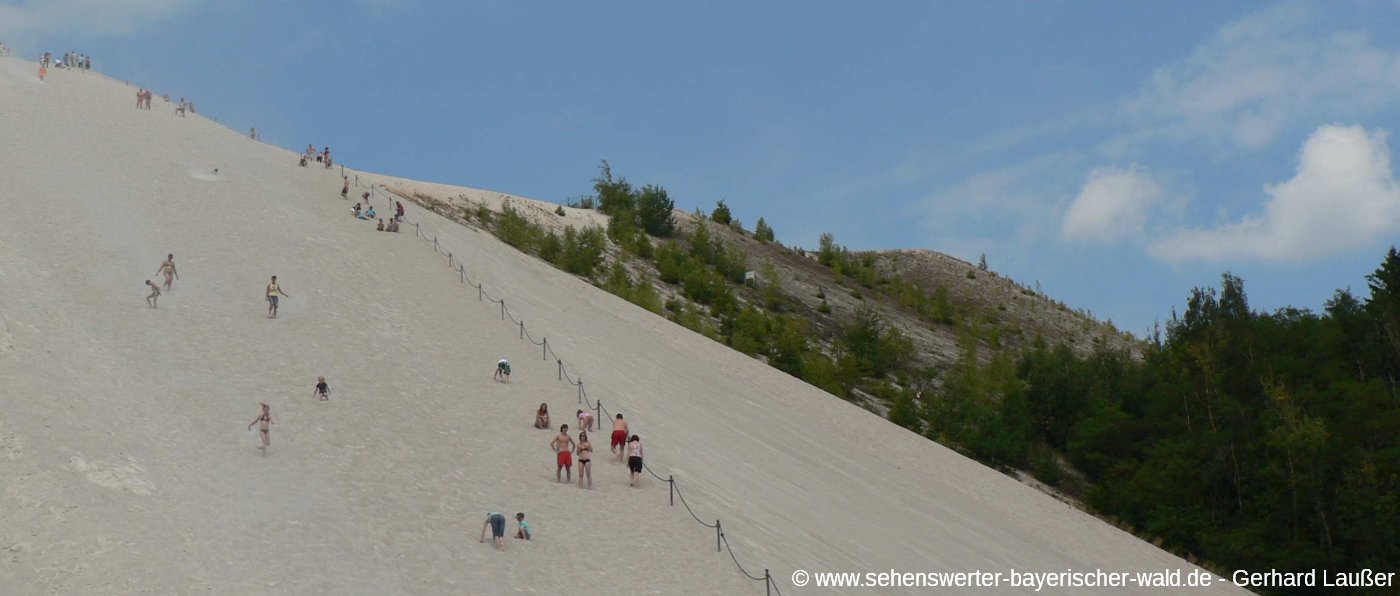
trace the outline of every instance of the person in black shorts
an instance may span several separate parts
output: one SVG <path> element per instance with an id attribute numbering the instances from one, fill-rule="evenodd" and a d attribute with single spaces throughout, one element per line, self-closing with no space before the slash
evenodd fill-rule
<path id="1" fill-rule="evenodd" d="M 644 469 L 643 456 L 643 448 L 638 435 L 634 434 L 630 438 L 628 444 L 628 465 L 630 472 L 630 485 L 635 488 L 639 487 L 640 483 L 641 473 Z"/>
<path id="2" fill-rule="evenodd" d="M 329 390 L 328 385 L 324 376 L 320 376 L 315 387 L 313 395 L 320 401 L 329 401 Z"/>

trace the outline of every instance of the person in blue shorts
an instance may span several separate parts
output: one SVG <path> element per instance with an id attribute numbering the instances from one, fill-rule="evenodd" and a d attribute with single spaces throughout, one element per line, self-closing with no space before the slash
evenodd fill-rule
<path id="1" fill-rule="evenodd" d="M 505 550 L 506 544 L 504 539 L 506 520 L 505 516 L 501 513 L 497 512 L 493 512 L 488 514 L 482 528 L 479 542 L 484 542 L 487 527 L 491 528 L 494 544 L 500 550 Z"/>

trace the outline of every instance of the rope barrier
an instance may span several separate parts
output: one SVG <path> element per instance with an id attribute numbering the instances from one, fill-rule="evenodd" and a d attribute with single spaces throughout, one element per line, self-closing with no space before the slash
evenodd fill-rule
<path id="1" fill-rule="evenodd" d="M 748 572 L 744 568 L 738 561 L 727 541 L 727 537 L 721 531 L 720 536 L 726 550 L 728 550 L 732 559 L 741 572 L 751 580 L 760 581 L 767 581 L 767 578 L 752 575 Z"/>
<path id="2" fill-rule="evenodd" d="M 559 380 L 564 380 L 578 389 L 578 401 L 597 413 L 596 420 L 604 420 L 612 415 L 604 408 L 601 399 L 594 403 L 588 396 L 582 377 L 572 377 L 562 359 L 557 356 L 544 336 L 537 343 L 528 330 L 523 320 L 517 320 L 506 307 L 504 298 L 498 299 L 491 297 L 484 289 L 484 283 L 475 283 L 466 275 L 464 263 L 456 260 L 452 252 L 443 252 L 438 237 L 428 239 L 419 222 L 406 220 L 415 227 L 415 236 L 431 244 L 437 254 L 447 256 L 449 268 L 455 269 L 459 274 L 459 281 L 468 287 L 478 289 L 478 301 L 489 301 L 500 305 L 501 319 L 512 321 L 519 329 L 520 337 L 542 348 L 542 358 L 547 360 L 552 357 L 556 360 Z M 727 550 L 736 566 L 745 577 L 754 581 L 764 581 L 766 590 L 770 595 L 774 592 L 781 596 L 781 592 L 769 569 L 764 569 L 764 576 L 756 576 L 748 572 L 739 561 L 729 544 L 719 519 L 713 524 L 703 521 L 689 505 L 673 475 L 663 478 L 648 466 L 644 465 L 644 469 L 657 480 L 668 484 L 670 491 L 670 502 L 673 507 L 676 496 L 680 498 L 682 505 L 695 521 L 704 527 L 716 530 L 716 551 Z M 392 204 L 392 199 L 378 185 L 371 185 L 371 196 L 382 196 Z"/>

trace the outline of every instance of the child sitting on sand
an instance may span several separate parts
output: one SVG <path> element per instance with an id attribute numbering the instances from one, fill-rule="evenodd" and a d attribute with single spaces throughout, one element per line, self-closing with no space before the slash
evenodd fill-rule
<path id="1" fill-rule="evenodd" d="M 532 534 L 531 528 L 529 522 L 525 521 L 525 514 L 522 512 L 516 514 L 516 519 L 518 524 L 518 528 L 515 537 L 518 539 L 531 540 Z"/>

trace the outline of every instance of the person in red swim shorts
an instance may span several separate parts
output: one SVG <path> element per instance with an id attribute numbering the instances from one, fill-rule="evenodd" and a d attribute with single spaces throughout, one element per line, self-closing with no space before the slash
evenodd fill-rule
<path id="1" fill-rule="evenodd" d="M 628 423 L 623 418 L 622 414 L 618 413 L 613 424 L 613 430 L 610 439 L 610 448 L 618 462 L 622 462 L 624 457 L 625 447 L 629 433 Z"/>
<path id="2" fill-rule="evenodd" d="M 575 446 L 575 442 L 568 432 L 569 426 L 566 424 L 561 426 L 560 434 L 552 439 L 550 445 L 557 455 L 556 482 L 571 482 L 572 452 Z M 564 472 L 564 479 L 561 481 L 561 471 Z"/>

